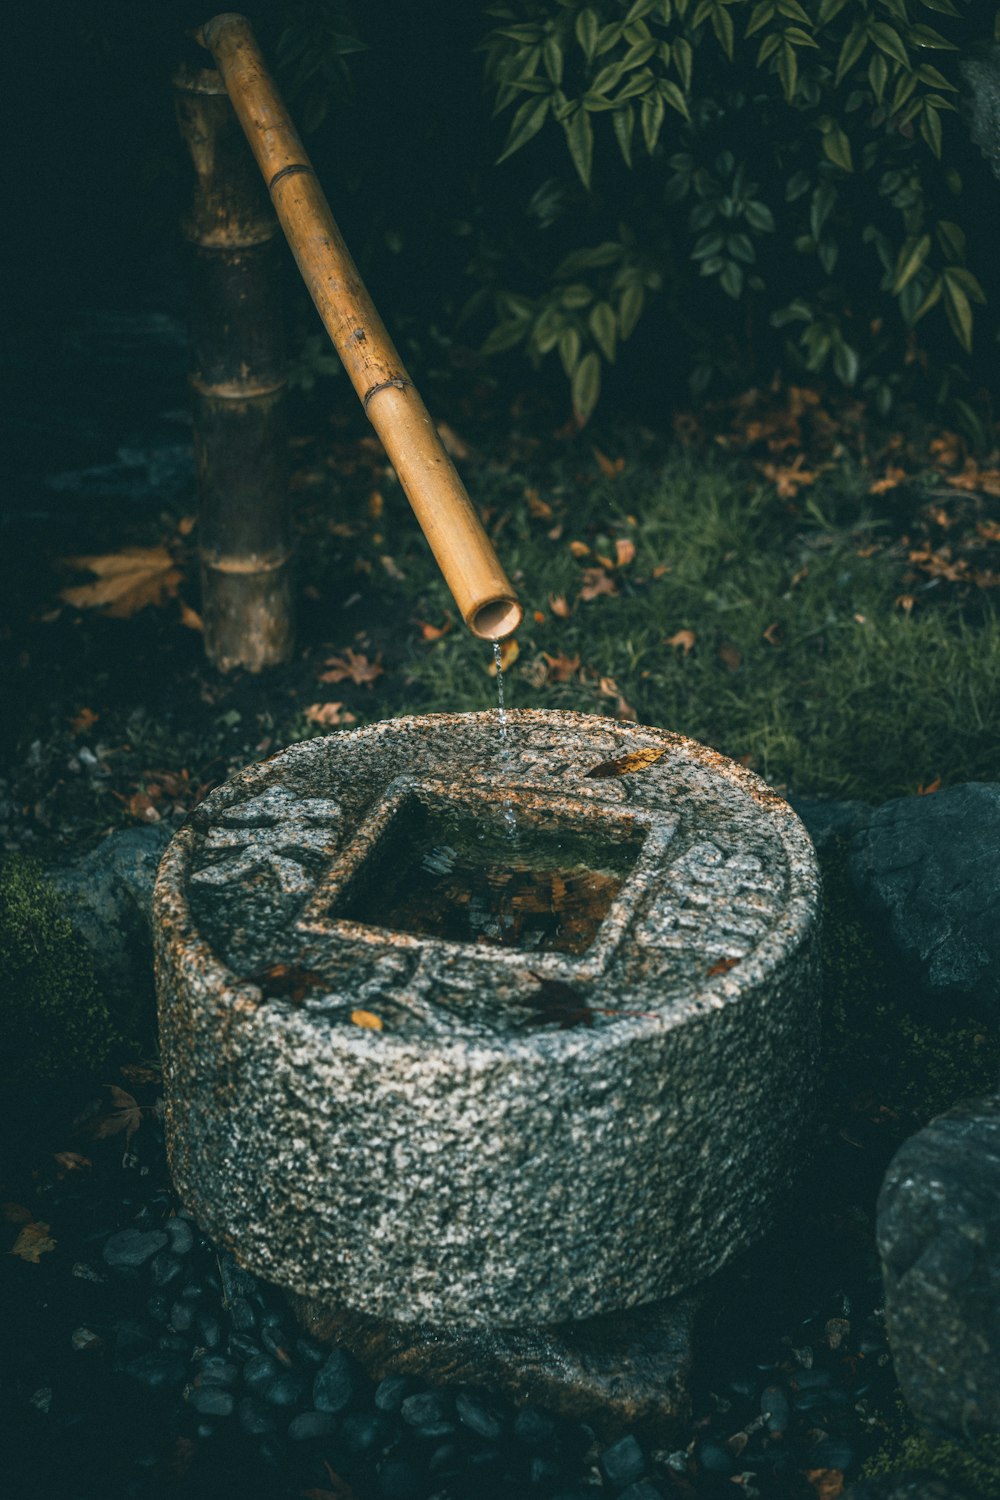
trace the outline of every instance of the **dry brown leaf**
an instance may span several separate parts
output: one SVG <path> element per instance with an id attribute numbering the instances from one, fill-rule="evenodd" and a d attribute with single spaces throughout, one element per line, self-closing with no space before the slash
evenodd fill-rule
<path id="1" fill-rule="evenodd" d="M 552 655 L 542 652 L 544 659 L 547 664 L 546 679 L 550 682 L 558 683 L 566 681 L 574 675 L 580 668 L 581 660 L 579 653 L 575 654 L 572 658 L 563 653 Z"/>
<path id="2" fill-rule="evenodd" d="M 299 964 L 278 962 L 250 976 L 250 982 L 258 986 L 266 998 L 290 999 L 294 1004 L 301 1004 L 309 992 L 326 986 L 322 975 Z"/>
<path id="3" fill-rule="evenodd" d="M 197 632 L 204 632 L 203 620 L 197 611 L 181 600 L 180 605 L 180 617 L 182 625 Z"/>
<path id="4" fill-rule="evenodd" d="M 197 515 L 186 515 L 179 520 L 177 529 L 180 536 L 184 538 L 190 535 L 197 523 Z"/>
<path id="5" fill-rule="evenodd" d="M 10 1224 L 27 1224 L 32 1222 L 33 1214 L 31 1210 L 20 1204 L 13 1202 L 0 1203 L 0 1218 L 4 1222 Z"/>
<path id="6" fill-rule="evenodd" d="M 619 592 L 613 580 L 602 567 L 590 567 L 583 570 L 582 581 L 578 596 L 581 600 L 586 602 L 605 594 L 613 596 Z"/>
<path id="7" fill-rule="evenodd" d="M 895 607 L 902 609 L 906 614 L 910 614 L 914 608 L 915 600 L 915 596 L 911 594 L 900 594 L 894 601 Z"/>
<path id="8" fill-rule="evenodd" d="M 932 439 L 929 445 L 929 450 L 936 467 L 955 467 L 964 460 L 965 444 L 962 438 L 953 432 L 947 430 L 943 430 Z"/>
<path id="9" fill-rule="evenodd" d="M 539 492 L 535 487 L 529 487 L 524 490 L 524 494 L 531 516 L 541 520 L 551 520 L 554 514 L 551 506 L 541 499 Z"/>
<path id="10" fill-rule="evenodd" d="M 978 534 L 987 542 L 1000 542 L 1000 522 L 990 519 L 976 522 L 976 529 Z"/>
<path id="11" fill-rule="evenodd" d="M 657 580 L 664 576 L 672 570 L 672 565 L 664 563 L 659 563 L 654 566 L 652 570 L 652 577 Z"/>
<path id="12" fill-rule="evenodd" d="M 772 622 L 762 633 L 762 637 L 772 646 L 778 646 L 781 642 L 781 625 L 777 622 Z"/>
<path id="13" fill-rule="evenodd" d="M 387 575 L 395 581 L 405 581 L 406 575 L 398 566 L 393 558 L 389 555 L 382 555 L 379 560 Z"/>
<path id="14" fill-rule="evenodd" d="M 741 654 L 736 647 L 728 643 L 725 643 L 718 648 L 718 656 L 729 671 L 737 671 L 741 665 Z"/>
<path id="15" fill-rule="evenodd" d="M 839 1500 L 844 1493 L 844 1476 L 841 1470 L 835 1469 L 809 1469 L 804 1471 L 806 1478 L 816 1491 L 817 1500 Z"/>
<path id="16" fill-rule="evenodd" d="M 572 555 L 577 558 L 582 558 L 590 555 L 590 549 L 588 545 L 579 540 L 572 540 L 567 544 Z"/>
<path id="17" fill-rule="evenodd" d="M 62 560 L 65 565 L 95 573 L 98 581 L 61 590 L 59 596 L 65 603 L 80 609 L 96 608 L 112 618 L 129 618 L 148 605 L 159 605 L 176 596 L 183 575 L 165 546 L 150 548 L 131 547 L 112 554 L 73 557 Z"/>
<path id="18" fill-rule="evenodd" d="M 876 495 L 885 493 L 895 488 L 908 477 L 905 470 L 890 465 L 883 477 L 872 481 L 869 486 L 869 492 Z"/>
<path id="19" fill-rule="evenodd" d="M 940 789 L 942 782 L 942 777 L 939 775 L 927 784 L 919 784 L 917 790 L 917 795 L 920 796 L 932 795 Z"/>
<path id="20" fill-rule="evenodd" d="M 604 477 L 610 479 L 616 478 L 625 469 L 625 459 L 620 456 L 612 460 L 594 445 L 592 449 L 596 461 L 601 472 Z"/>
<path id="21" fill-rule="evenodd" d="M 1000 495 L 1000 470 L 994 469 L 980 470 L 974 459 L 968 458 L 961 474 L 946 476 L 946 483 L 954 487 L 994 495 Z"/>
<path id="22" fill-rule="evenodd" d="M 632 752 L 622 757 L 600 763 L 584 774 L 589 778 L 601 779 L 619 776 L 639 771 L 647 768 L 656 762 L 665 754 L 667 750 L 649 747 Z"/>
<path id="23" fill-rule="evenodd" d="M 718 961 L 707 970 L 707 977 L 713 977 L 728 972 L 741 961 L 737 958 L 733 957 L 728 957 Z"/>
<path id="24" fill-rule="evenodd" d="M 436 425 L 438 434 L 445 449 L 451 458 L 461 460 L 470 458 L 470 448 L 446 421 L 438 421 Z"/>
<path id="25" fill-rule="evenodd" d="M 571 608 L 565 596 L 557 594 L 550 594 L 548 597 L 549 606 L 553 614 L 559 618 L 568 618 L 571 613 Z"/>
<path id="26" fill-rule="evenodd" d="M 49 1237 L 50 1225 L 39 1220 L 23 1225 L 14 1244 L 9 1253 L 31 1263 L 38 1264 L 43 1253 L 51 1252 L 55 1247 L 57 1242 Z"/>
<path id="27" fill-rule="evenodd" d="M 358 685 L 365 685 L 370 687 L 374 680 L 385 672 L 379 660 L 372 662 L 363 654 L 347 648 L 342 656 L 334 656 L 326 659 L 325 666 L 329 669 L 318 676 L 318 680 L 322 682 L 336 683 L 348 679 Z"/>
<path id="28" fill-rule="evenodd" d="M 354 1009 L 351 1014 L 351 1022 L 363 1029 L 379 1031 L 383 1030 L 383 1021 L 378 1015 L 363 1009 Z"/>
<path id="29" fill-rule="evenodd" d="M 444 617 L 444 623 L 439 627 L 418 618 L 416 621 L 422 637 L 425 641 L 432 642 L 436 641 L 449 633 L 452 628 L 453 622 L 452 617 L 446 613 Z"/>
<path id="30" fill-rule="evenodd" d="M 790 588 L 794 588 L 806 578 L 809 573 L 809 569 L 808 565 L 803 565 L 793 574 L 790 580 Z"/>
<path id="31" fill-rule="evenodd" d="M 517 660 L 520 650 L 517 640 L 511 636 L 500 643 L 500 669 L 506 671 Z M 488 668 L 489 675 L 496 677 L 497 673 L 497 664 L 495 655 Z"/>
<path id="32" fill-rule="evenodd" d="M 86 1170 L 92 1168 L 92 1161 L 87 1157 L 72 1151 L 54 1153 L 54 1161 L 66 1172 L 70 1172 Z"/>
<path id="33" fill-rule="evenodd" d="M 696 634 L 693 630 L 682 628 L 664 642 L 670 647 L 682 649 L 685 656 L 689 654 L 697 639 Z"/>
<path id="34" fill-rule="evenodd" d="M 126 1146 L 138 1130 L 142 1122 L 142 1110 L 132 1095 L 115 1085 L 110 1085 L 109 1090 L 111 1096 L 112 1110 L 101 1115 L 87 1125 L 87 1133 L 96 1139 L 105 1139 L 121 1133 L 125 1134 Z"/>
<path id="35" fill-rule="evenodd" d="M 794 499 L 801 488 L 812 485 L 818 477 L 821 469 L 809 470 L 804 468 L 805 454 L 800 452 L 790 464 L 784 465 L 767 462 L 756 465 L 761 473 L 768 479 L 774 483 L 779 497 Z"/>
<path id="36" fill-rule="evenodd" d="M 615 561 L 618 568 L 627 566 L 635 559 L 636 549 L 634 541 L 629 538 L 617 538 L 615 542 L 616 557 Z"/>
<path id="37" fill-rule="evenodd" d="M 72 732 L 76 735 L 86 732 L 99 720 L 100 715 L 88 707 L 83 707 L 69 721 Z"/>
<path id="38" fill-rule="evenodd" d="M 538 609 L 533 609 L 533 619 L 536 624 L 544 624 L 546 618 L 543 612 Z"/>
<path id="39" fill-rule="evenodd" d="M 318 726 L 332 728 L 356 722 L 356 716 L 344 708 L 343 702 L 328 702 L 309 705 L 304 712 L 307 721 Z"/>

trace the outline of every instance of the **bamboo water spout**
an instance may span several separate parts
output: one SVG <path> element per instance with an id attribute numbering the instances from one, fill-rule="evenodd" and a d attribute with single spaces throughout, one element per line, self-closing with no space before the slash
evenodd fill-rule
<path id="1" fill-rule="evenodd" d="M 519 625 L 523 611 L 468 495 L 354 265 L 308 157 L 268 71 L 246 17 L 226 13 L 204 23 L 198 37 L 213 56 L 270 193 L 272 203 L 311 296 L 371 422 L 379 436 L 466 624 L 475 635 L 494 640 L 509 636 Z"/>

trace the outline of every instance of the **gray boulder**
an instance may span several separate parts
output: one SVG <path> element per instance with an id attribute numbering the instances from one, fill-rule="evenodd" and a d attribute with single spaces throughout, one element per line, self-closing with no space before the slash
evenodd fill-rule
<path id="1" fill-rule="evenodd" d="M 926 999 L 955 1002 L 986 1013 L 1000 1005 L 1000 783 L 972 782 L 927 796 L 891 800 L 872 812 L 866 826 L 853 837 L 850 856 L 850 875 L 871 918 L 882 927 L 908 978 Z"/>
<path id="2" fill-rule="evenodd" d="M 926 1471 L 908 1470 L 860 1481 L 847 1490 L 844 1500 L 973 1500 L 967 1490 Z"/>
<path id="3" fill-rule="evenodd" d="M 819 853 L 823 853 L 835 839 L 848 839 L 867 825 L 874 811 L 870 805 L 861 801 L 802 796 L 789 796 L 788 801 L 805 825 L 814 845 Z"/>
<path id="4" fill-rule="evenodd" d="M 161 823 L 112 833 L 103 842 L 66 867 L 48 871 L 48 879 L 65 898 L 67 916 L 86 945 L 109 1007 L 120 1022 L 152 1030 L 154 1019 L 151 922 L 152 892 L 159 860 L 175 829 Z"/>
<path id="5" fill-rule="evenodd" d="M 956 1105 L 904 1143 L 889 1166 L 878 1201 L 877 1238 L 882 1264 L 890 1345 L 902 1393 L 919 1421 L 932 1430 L 963 1437 L 1000 1430 L 1000 1095 Z"/>

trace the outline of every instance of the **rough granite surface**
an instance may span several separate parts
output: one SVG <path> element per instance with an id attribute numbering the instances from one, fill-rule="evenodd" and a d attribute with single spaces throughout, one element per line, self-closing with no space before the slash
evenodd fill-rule
<path id="1" fill-rule="evenodd" d="M 894 799 L 877 808 L 851 842 L 850 872 L 871 919 L 882 923 L 898 959 L 926 1000 L 953 1005 L 956 1000 L 994 1014 L 1000 1002 L 1000 816 L 1000 783 L 969 782 L 926 796 Z"/>
<path id="2" fill-rule="evenodd" d="M 171 1166 L 179 1192 L 204 1228 L 254 1271 L 295 1292 L 380 1318 L 454 1326 L 562 1323 L 674 1296 L 707 1276 L 767 1227 L 774 1202 L 790 1180 L 810 1118 L 818 1037 L 817 931 L 819 883 L 814 851 L 799 818 L 761 779 L 713 751 L 674 733 L 574 713 L 511 712 L 505 747 L 493 713 L 404 718 L 299 744 L 241 773 L 209 795 L 175 837 L 162 861 L 155 897 L 157 980 Z M 477 946 L 343 921 L 330 910 L 400 798 L 412 787 L 476 810 L 509 797 L 520 823 L 584 820 L 594 833 L 643 839 L 640 854 L 588 949 L 578 954 Z M 575 997 L 568 1017 L 539 1026 L 538 997 L 545 987 Z M 661 757 L 628 774 L 590 778 L 596 765 L 643 750 Z M 357 1009 L 379 1017 L 380 1031 L 351 1022 Z"/>
<path id="3" fill-rule="evenodd" d="M 886 1314 L 894 1364 L 904 1397 L 920 1421 L 935 1430 L 962 1437 L 1000 1430 L 1000 1095 L 962 1103 L 936 1119 L 904 1143 L 890 1165 L 879 1197 L 877 1231 L 886 1297 Z"/>

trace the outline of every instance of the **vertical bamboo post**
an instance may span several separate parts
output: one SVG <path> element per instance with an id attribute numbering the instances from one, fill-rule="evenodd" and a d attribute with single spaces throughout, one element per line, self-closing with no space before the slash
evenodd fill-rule
<path id="1" fill-rule="evenodd" d="M 210 661 L 224 673 L 238 666 L 256 672 L 290 659 L 293 643 L 291 583 L 292 553 L 286 441 L 284 344 L 279 289 L 279 228 L 219 73 L 184 66 L 174 76 L 176 116 L 194 168 L 194 191 L 181 231 L 192 247 L 193 272 L 189 378 L 194 404 L 194 434 L 199 496 L 199 544 L 205 648 Z"/>

